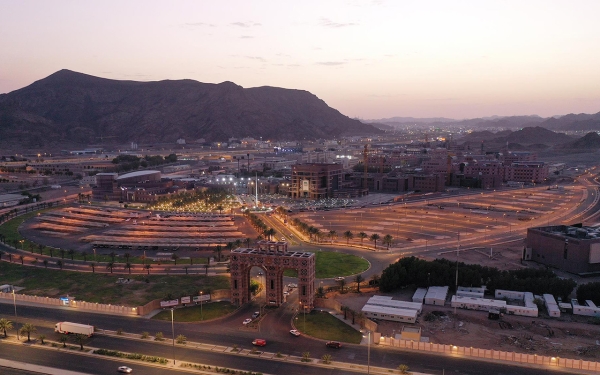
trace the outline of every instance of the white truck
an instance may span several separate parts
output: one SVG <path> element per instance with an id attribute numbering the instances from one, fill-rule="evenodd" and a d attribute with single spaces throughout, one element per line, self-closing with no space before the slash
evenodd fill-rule
<path id="1" fill-rule="evenodd" d="M 89 337 L 93 336 L 94 330 L 94 326 L 88 325 L 69 322 L 59 322 L 55 324 L 55 332 L 66 334 L 83 334 Z"/>

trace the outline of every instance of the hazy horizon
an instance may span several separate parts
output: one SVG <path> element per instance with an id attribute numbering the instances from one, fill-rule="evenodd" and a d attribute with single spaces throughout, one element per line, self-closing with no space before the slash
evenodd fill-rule
<path id="1" fill-rule="evenodd" d="M 309 91 L 345 115 L 362 119 L 443 117 L 457 119 L 494 116 L 533 115 L 548 117 L 573 113 L 596 113 L 600 111 L 600 48 L 600 26 L 595 19 L 600 10 L 599 1 L 432 1 L 414 2 L 341 0 L 324 2 L 228 1 L 223 2 L 177 1 L 166 6 L 159 1 L 47 2 L 30 0 L 0 3 L 0 31 L 7 37 L 0 40 L 0 93 L 7 93 L 26 86 L 61 69 L 67 69 L 105 78 L 150 81 L 169 79 L 191 79 L 208 83 L 231 81 L 244 87 L 273 86 Z"/>

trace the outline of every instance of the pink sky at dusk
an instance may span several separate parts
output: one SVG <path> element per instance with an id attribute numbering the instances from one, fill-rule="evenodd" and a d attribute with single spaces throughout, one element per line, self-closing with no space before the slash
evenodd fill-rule
<path id="1" fill-rule="evenodd" d="M 445 1 L 358 1 L 275 1 L 42 1 L 4 0 L 0 5 L 0 93 L 6 93 L 28 85 L 63 68 L 111 79 L 139 80 L 188 79 L 211 83 L 232 81 L 244 87 L 271 86 L 308 90 L 345 115 L 367 119 L 397 116 L 463 118 L 496 115 L 550 115 L 600 111 L 600 8 L 600 1 Z"/>

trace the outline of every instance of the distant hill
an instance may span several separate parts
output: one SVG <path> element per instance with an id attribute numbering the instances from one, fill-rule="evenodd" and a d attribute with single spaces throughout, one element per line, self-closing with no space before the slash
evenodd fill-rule
<path id="1" fill-rule="evenodd" d="M 572 140 L 571 136 L 561 133 L 557 133 L 539 126 L 534 127 L 527 127 L 509 134 L 506 139 L 509 143 L 532 144 L 541 144 L 552 145 L 567 142 Z"/>
<path id="2" fill-rule="evenodd" d="M 131 141 L 148 143 L 159 142 L 174 142 L 181 137 L 189 142 L 202 138 L 208 141 L 224 141 L 231 137 L 248 137 L 278 140 L 296 140 L 338 137 L 344 135 L 361 135 L 382 133 L 379 129 L 343 115 L 309 92 L 272 87 L 243 88 L 231 82 L 211 84 L 188 80 L 145 82 L 109 80 L 67 70 L 61 70 L 24 88 L 0 96 L 0 144 L 20 144 L 26 147 L 39 147 L 55 144 L 126 143 Z"/>
<path id="3" fill-rule="evenodd" d="M 577 131 L 596 130 L 600 130 L 600 112 L 593 114 L 570 114 L 557 118 L 550 118 L 539 124 L 539 125 L 548 129 L 568 131 L 567 130 Z"/>
<path id="4" fill-rule="evenodd" d="M 590 132 L 584 136 L 574 141 L 558 145 L 556 145 L 555 149 L 562 149 L 585 150 L 596 150 L 600 149 L 600 135 L 595 132 Z"/>

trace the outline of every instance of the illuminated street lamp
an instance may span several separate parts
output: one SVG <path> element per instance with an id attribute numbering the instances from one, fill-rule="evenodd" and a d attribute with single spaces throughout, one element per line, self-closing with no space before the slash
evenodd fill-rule
<path id="1" fill-rule="evenodd" d="M 362 335 L 364 336 L 362 337 L 367 337 L 368 339 L 368 361 L 367 370 L 367 374 L 370 374 L 370 348 L 371 336 L 371 332 L 370 330 L 366 332 L 367 334 L 367 336 Z"/>
<path id="2" fill-rule="evenodd" d="M 17 324 L 16 322 L 17 318 L 16 299 L 14 288 L 14 286 L 12 292 L 13 296 L 13 300 L 15 316 L 15 327 Z M 17 340 L 19 340 L 19 330 L 17 327 Z"/>
<path id="3" fill-rule="evenodd" d="M 175 366 L 175 345 L 174 326 L 174 308 L 171 308 L 171 312 L 172 328 L 172 348 L 173 354 L 172 352 L 173 358 L 173 362 Z"/>

